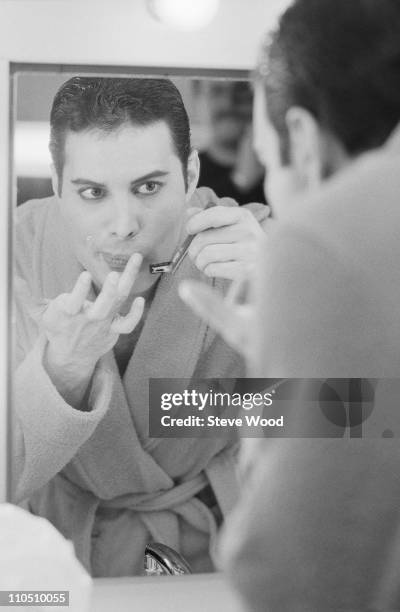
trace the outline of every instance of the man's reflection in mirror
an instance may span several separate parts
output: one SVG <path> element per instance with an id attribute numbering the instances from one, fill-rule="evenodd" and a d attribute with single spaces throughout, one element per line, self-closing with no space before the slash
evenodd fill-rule
<path id="1" fill-rule="evenodd" d="M 27 504 L 32 513 L 48 518 L 74 544 L 77 556 L 94 576 L 141 575 L 145 545 L 157 541 L 182 554 L 194 572 L 213 570 L 211 551 L 218 528 L 236 499 L 235 446 L 221 439 L 148 439 L 148 386 L 150 377 L 236 377 L 244 375 L 243 359 L 183 304 L 176 291 L 182 279 L 198 279 L 226 292 L 231 281 L 242 275 L 250 261 L 267 207 L 239 207 L 230 199 L 220 199 L 209 189 L 197 189 L 199 162 L 197 152 L 191 148 L 189 121 L 178 90 L 168 79 L 114 79 L 73 77 L 62 86 L 55 97 L 51 113 L 51 149 L 54 196 L 29 201 L 17 209 L 15 287 L 17 334 L 13 440 L 15 501 Z M 188 233 L 194 236 L 189 253 L 175 275 L 150 274 L 149 264 L 169 261 Z"/>
<path id="2" fill-rule="evenodd" d="M 205 104 L 209 125 L 209 141 L 205 149 L 200 152 L 201 167 L 199 185 L 210 186 L 218 195 L 232 197 L 240 204 L 245 204 L 251 202 L 266 202 L 263 187 L 263 181 L 264 171 L 256 156 L 253 147 L 252 122 L 252 105 L 253 97 L 250 85 L 247 81 L 210 80 L 208 81 L 194 81 L 193 87 L 199 99 Z"/>

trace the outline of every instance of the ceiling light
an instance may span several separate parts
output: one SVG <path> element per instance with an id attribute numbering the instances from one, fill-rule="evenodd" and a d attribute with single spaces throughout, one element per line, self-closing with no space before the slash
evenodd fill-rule
<path id="1" fill-rule="evenodd" d="M 197 0 L 189 2 L 186 0 L 147 0 L 148 8 L 152 16 L 165 25 L 178 30 L 187 31 L 191 31 L 199 29 L 209 24 L 215 16 L 219 7 L 219 0 Z"/>

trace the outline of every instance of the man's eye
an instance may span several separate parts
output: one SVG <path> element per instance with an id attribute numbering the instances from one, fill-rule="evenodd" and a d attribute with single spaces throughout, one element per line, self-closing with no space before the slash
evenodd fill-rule
<path id="1" fill-rule="evenodd" d="M 137 188 L 136 192 L 143 195 L 151 195 L 157 193 L 161 187 L 161 184 L 157 182 L 153 181 L 149 181 L 145 183 L 144 183 Z"/>
<path id="2" fill-rule="evenodd" d="M 101 198 L 104 194 L 104 192 L 102 188 L 98 187 L 91 187 L 83 190 L 79 192 L 80 195 L 83 199 L 88 200 L 96 200 Z"/>

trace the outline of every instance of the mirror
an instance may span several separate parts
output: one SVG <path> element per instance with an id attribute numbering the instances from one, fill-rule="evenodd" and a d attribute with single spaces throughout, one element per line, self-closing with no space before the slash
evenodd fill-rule
<path id="1" fill-rule="evenodd" d="M 120 86 L 105 91 L 85 80 L 78 81 L 58 99 L 57 133 L 52 132 L 53 160 L 48 153 L 50 107 L 59 87 L 75 74 L 65 67 L 59 73 L 36 69 L 15 74 L 15 171 L 17 179 L 16 235 L 14 247 L 16 320 L 15 345 L 16 362 L 12 465 L 14 501 L 51 521 L 75 546 L 76 554 L 94 577 L 143 575 L 145 546 L 158 544 L 177 552 L 195 573 L 215 570 L 209 549 L 232 502 L 235 485 L 235 444 L 222 438 L 149 438 L 149 378 L 236 377 L 245 375 L 242 360 L 199 321 L 179 299 L 176 288 L 181 278 L 202 276 L 187 256 L 175 275 L 149 275 L 149 264 L 169 260 L 185 238 L 185 208 L 204 203 L 195 192 L 197 158 L 192 153 L 185 169 L 182 115 L 169 117 L 175 93 L 170 89 L 158 93 L 168 101 L 163 110 L 176 127 L 162 119 L 148 120 L 140 100 L 134 110 Z M 249 146 L 251 98 L 245 74 L 171 74 L 174 83 L 181 93 L 191 122 L 192 144 L 201 152 L 201 184 L 215 187 L 219 196 L 232 195 L 223 185 L 231 183 L 237 157 Z M 244 196 L 246 202 L 262 199 L 261 173 L 254 160 L 254 177 Z M 113 77 L 123 83 L 136 76 L 142 84 L 158 75 L 117 74 L 98 68 L 94 77 Z M 129 262 L 133 273 L 126 274 L 128 258 L 135 251 L 144 256 L 132 290 L 135 263 Z M 144 314 L 138 323 L 141 301 L 126 319 L 133 297 L 145 297 Z M 139 125 L 127 119 L 126 112 L 140 114 Z M 92 87 L 90 112 L 82 101 Z M 96 127 L 86 119 L 88 114 L 97 112 Z M 119 273 L 111 281 L 107 274 L 111 271 Z M 55 165 L 52 180 L 49 167 Z M 107 291 L 101 291 L 107 277 Z"/>

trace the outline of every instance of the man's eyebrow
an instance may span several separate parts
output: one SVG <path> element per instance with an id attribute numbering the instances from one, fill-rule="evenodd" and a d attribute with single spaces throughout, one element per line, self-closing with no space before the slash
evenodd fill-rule
<path id="1" fill-rule="evenodd" d="M 131 181 L 131 185 L 136 185 L 134 184 L 142 183 L 153 178 L 165 176 L 170 172 L 161 170 L 156 170 L 139 177 Z M 77 178 L 75 179 L 71 179 L 71 183 L 77 185 L 85 185 L 105 188 L 106 185 L 89 179 L 81 178 Z"/>
<path id="2" fill-rule="evenodd" d="M 87 185 L 92 186 L 105 188 L 107 186 L 103 184 L 89 179 L 82 178 L 78 178 L 76 179 L 71 179 L 70 183 L 78 185 Z"/>
<path id="3" fill-rule="evenodd" d="M 142 183 L 153 178 L 165 176 L 169 174 L 169 172 L 167 171 L 160 170 L 156 170 L 152 172 L 151 172 L 131 181 L 131 185 Z"/>

